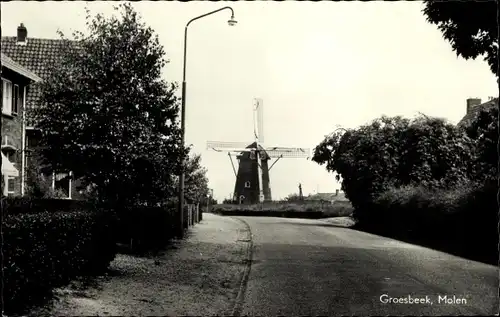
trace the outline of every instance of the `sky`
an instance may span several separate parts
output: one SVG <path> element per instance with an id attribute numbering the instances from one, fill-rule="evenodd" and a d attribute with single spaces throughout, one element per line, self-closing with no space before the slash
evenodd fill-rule
<path id="1" fill-rule="evenodd" d="M 465 115 L 467 98 L 476 97 L 486 100 L 491 96 L 498 96 L 498 84 L 483 58 L 468 61 L 458 57 L 436 26 L 425 22 L 422 2 L 287 2 L 258 1 L 248 2 L 162 2 L 132 2 L 141 19 L 156 32 L 169 60 L 163 72 L 164 80 L 182 83 L 184 27 L 190 19 L 227 5 L 234 9 L 237 26 L 229 27 L 230 10 L 225 10 L 191 23 L 188 33 L 186 116 L 186 143 L 193 145 L 194 151 L 202 154 L 202 163 L 208 170 L 209 185 L 218 201 L 227 198 L 233 192 L 235 177 L 227 154 L 206 149 L 206 141 L 234 141 L 251 143 L 253 139 L 253 98 L 263 98 L 265 145 L 313 148 L 338 126 L 354 128 L 383 115 L 413 117 L 419 113 L 444 118 L 455 124 Z M 28 38 L 57 38 L 58 29 L 69 35 L 72 30 L 85 31 L 85 6 L 95 13 L 111 15 L 116 2 L 3 2 L 1 12 L 2 36 L 14 36 L 21 21 L 28 29 Z M 300 182 L 305 195 L 317 192 L 333 192 L 341 186 L 325 168 L 309 160 L 289 158 L 280 160 L 270 171 L 273 199 L 280 199 L 297 192 Z"/>

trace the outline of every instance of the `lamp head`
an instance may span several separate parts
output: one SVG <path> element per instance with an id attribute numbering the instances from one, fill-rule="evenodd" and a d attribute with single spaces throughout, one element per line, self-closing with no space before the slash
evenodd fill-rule
<path id="1" fill-rule="evenodd" d="M 230 19 L 229 21 L 228 19 L 228 23 L 230 26 L 234 26 L 237 22 L 234 17 L 234 15 L 232 15 Z"/>

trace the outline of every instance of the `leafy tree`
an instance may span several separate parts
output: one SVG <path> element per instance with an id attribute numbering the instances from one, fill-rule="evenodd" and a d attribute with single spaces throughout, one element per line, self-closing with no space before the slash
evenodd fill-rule
<path id="1" fill-rule="evenodd" d="M 209 194 L 208 183 L 208 179 L 206 175 L 207 170 L 201 164 L 201 154 L 192 154 L 188 159 L 185 168 L 185 201 L 188 203 L 195 203 L 206 202 L 207 195 Z M 178 184 L 178 179 L 176 179 L 176 184 Z"/>
<path id="2" fill-rule="evenodd" d="M 498 122 L 498 106 L 489 109 L 480 111 L 474 120 L 464 128 L 467 135 L 474 140 L 475 145 L 474 152 L 474 158 L 472 161 L 472 171 L 473 179 L 479 182 L 490 181 L 496 182 L 498 178 L 498 152 L 497 148 L 498 142 L 498 133 L 499 129 Z"/>
<path id="3" fill-rule="evenodd" d="M 300 195 L 296 193 L 291 193 L 293 194 L 289 194 L 284 200 L 287 202 L 299 202 L 304 200 Z"/>
<path id="4" fill-rule="evenodd" d="M 400 117 L 381 117 L 368 124 L 355 129 L 334 133 L 328 136 L 315 148 L 313 160 L 319 164 L 326 164 L 327 171 L 336 172 L 337 181 L 342 179 L 342 189 L 358 211 L 366 207 L 376 196 L 392 187 L 400 187 L 406 185 L 422 185 L 430 188 L 445 187 L 467 178 L 468 163 L 471 159 L 472 148 L 471 141 L 453 125 L 447 123 L 441 119 L 421 116 L 411 121 Z"/>
<path id="5" fill-rule="evenodd" d="M 236 204 L 236 200 L 235 202 L 234 200 L 230 198 L 227 198 L 223 200 L 223 204 Z"/>
<path id="6" fill-rule="evenodd" d="M 428 22 L 437 25 L 446 40 L 450 42 L 454 51 L 460 56 L 466 59 L 474 59 L 480 55 L 484 55 L 484 59 L 489 65 L 493 73 L 498 77 L 498 48 L 498 9 L 499 11 L 498 1 L 493 0 L 481 1 L 448 1 L 424 0 L 425 6 L 423 10 Z"/>
<path id="7" fill-rule="evenodd" d="M 164 51 L 152 29 L 141 22 L 139 17 L 129 4 L 122 4 L 114 8 L 122 15 L 105 18 L 99 14 L 92 18 L 87 10 L 87 36 L 81 32 L 74 32 L 72 41 L 60 34 L 65 43 L 61 53 L 61 57 L 52 69 L 51 74 L 42 85 L 42 105 L 36 113 L 37 124 L 43 133 L 43 161 L 58 171 L 72 171 L 76 178 L 81 178 L 84 186 L 92 186 L 100 199 L 143 204 L 158 203 L 175 192 L 172 176 L 178 173 L 180 158 L 187 156 L 187 150 L 183 152 L 180 146 L 180 131 L 177 123 L 178 101 L 174 95 L 176 84 L 169 84 L 161 78 L 161 72 L 166 63 Z"/>

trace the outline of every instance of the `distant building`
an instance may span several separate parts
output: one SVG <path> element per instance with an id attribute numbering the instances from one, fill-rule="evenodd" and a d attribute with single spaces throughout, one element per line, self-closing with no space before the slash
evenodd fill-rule
<path id="1" fill-rule="evenodd" d="M 471 122 L 479 113 L 482 110 L 486 110 L 490 109 L 494 107 L 498 107 L 498 98 L 490 97 L 488 101 L 483 103 L 481 99 L 477 98 L 470 98 L 466 100 L 466 113 L 464 117 L 460 121 L 457 126 L 464 126 Z"/>
<path id="2" fill-rule="evenodd" d="M 1 52 L 17 63 L 28 69 L 38 76 L 43 80 L 48 78 L 49 74 L 49 67 L 59 58 L 61 50 L 66 43 L 62 40 L 54 39 L 29 38 L 27 28 L 21 23 L 17 30 L 17 36 L 1 36 Z M 25 150 L 26 159 L 25 160 L 26 167 L 30 167 L 40 163 L 40 159 L 37 155 L 37 151 L 40 138 L 40 133 L 36 128 L 30 111 L 40 105 L 41 89 L 39 85 L 33 84 L 27 92 L 26 97 L 24 101 L 26 110 L 26 132 L 24 140 L 26 145 Z M 78 181 L 72 181 L 70 176 L 71 172 L 60 173 L 56 171 L 51 175 L 44 175 L 51 180 L 52 189 L 56 189 L 61 190 L 66 193 L 67 198 L 78 199 L 79 195 L 77 189 Z"/>
<path id="3" fill-rule="evenodd" d="M 307 201 L 319 201 L 328 202 L 332 203 L 336 201 L 347 201 L 347 200 L 344 193 L 337 189 L 335 193 L 317 193 L 304 198 Z"/>
<path id="4" fill-rule="evenodd" d="M 1 126 L 1 152 L 2 196 L 18 196 L 24 194 L 25 186 L 25 149 L 26 145 L 24 141 L 25 133 L 25 114 L 26 94 L 34 82 L 41 81 L 41 78 L 26 68 L 17 63 L 1 52 L 2 111 Z"/>

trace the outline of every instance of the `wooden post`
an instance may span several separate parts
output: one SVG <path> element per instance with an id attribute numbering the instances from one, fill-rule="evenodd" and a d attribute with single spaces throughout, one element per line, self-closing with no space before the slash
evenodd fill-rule
<path id="1" fill-rule="evenodd" d="M 195 207 L 191 204 L 190 208 L 189 217 L 189 222 L 190 226 L 194 225 L 192 223 L 193 207 Z"/>
<path id="2" fill-rule="evenodd" d="M 198 202 L 196 212 L 196 222 L 199 223 L 199 213 L 200 207 Z"/>

